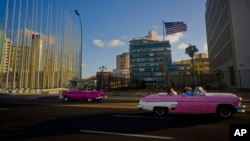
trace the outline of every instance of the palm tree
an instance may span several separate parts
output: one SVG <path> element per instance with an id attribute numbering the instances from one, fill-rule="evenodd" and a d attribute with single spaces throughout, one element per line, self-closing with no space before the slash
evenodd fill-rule
<path id="1" fill-rule="evenodd" d="M 192 86 L 194 89 L 194 54 L 199 51 L 198 50 L 196 47 L 196 46 L 189 44 L 189 46 L 185 49 L 185 53 L 189 55 L 191 57 L 192 61 L 192 67 L 193 65 L 192 72 L 192 81 L 193 85 L 192 83 L 193 86 Z"/>

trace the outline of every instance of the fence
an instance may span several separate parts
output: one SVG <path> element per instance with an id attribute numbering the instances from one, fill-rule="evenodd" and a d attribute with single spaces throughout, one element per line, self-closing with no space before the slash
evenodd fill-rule
<path id="1" fill-rule="evenodd" d="M 138 79 L 118 78 L 110 77 L 106 79 L 105 78 L 103 79 L 104 89 L 107 89 L 111 91 L 114 90 L 129 90 L 138 89 L 136 90 L 143 89 L 165 89 L 170 87 L 174 87 L 178 89 L 180 89 L 186 86 L 192 86 L 193 84 L 193 79 L 191 74 L 168 74 L 166 78 L 168 79 L 165 79 L 164 77 L 164 81 L 146 81 L 142 79 Z M 215 73 L 203 73 L 195 74 L 194 77 L 194 82 L 195 86 L 201 86 L 208 89 L 210 88 L 215 89 L 213 88 L 226 89 L 250 89 L 250 70 L 236 70 L 232 72 L 232 71 L 225 70 Z M 101 89 L 100 86 L 101 83 L 100 80 L 97 80 L 97 89 Z"/>

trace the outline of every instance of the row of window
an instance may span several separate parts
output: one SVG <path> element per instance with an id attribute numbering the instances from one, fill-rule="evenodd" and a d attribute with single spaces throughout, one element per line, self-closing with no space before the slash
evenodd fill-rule
<path id="1" fill-rule="evenodd" d="M 209 59 L 195 59 L 194 61 L 198 63 L 201 63 L 199 62 L 204 63 L 209 62 Z"/>
<path id="2" fill-rule="evenodd" d="M 150 77 L 155 77 L 153 78 L 162 77 L 166 75 L 160 72 L 149 72 L 147 73 L 142 73 L 144 74 L 140 73 L 131 73 L 131 76 L 132 78 L 141 77 L 145 78 Z"/>
<path id="3" fill-rule="evenodd" d="M 206 22 L 208 26 L 207 30 L 208 34 L 209 35 L 210 35 L 214 28 L 213 26 L 215 25 L 214 21 L 219 21 L 218 19 L 220 18 L 221 14 L 224 9 L 226 4 L 226 0 L 217 0 L 215 1 L 209 1 L 209 4 L 212 4 L 207 6 L 206 21 Z M 208 37 L 209 39 L 209 36 Z"/>
<path id="4" fill-rule="evenodd" d="M 149 48 L 143 49 L 145 48 L 141 49 L 132 49 L 131 48 L 130 53 L 140 53 L 155 52 L 163 52 L 167 50 L 168 51 L 171 49 L 168 47 L 165 48 L 163 47 L 159 48 Z"/>
<path id="5" fill-rule="evenodd" d="M 200 65 L 195 65 L 195 68 L 204 68 L 209 67 L 209 64 L 204 64 Z"/>
<path id="6" fill-rule="evenodd" d="M 162 57 L 158 58 L 145 58 L 135 59 L 131 59 L 131 64 L 135 63 L 146 62 L 162 62 L 166 61 L 166 60 L 170 60 L 170 57 L 166 57 L 168 58 L 165 60 L 166 59 Z"/>
<path id="7" fill-rule="evenodd" d="M 138 58 L 153 57 L 162 57 L 171 55 L 171 52 L 156 52 L 158 53 L 152 52 L 148 52 L 148 53 L 134 54 L 130 54 L 130 58 Z"/>
<path id="8" fill-rule="evenodd" d="M 151 67 L 160 66 L 160 63 L 137 63 L 135 64 L 130 64 L 130 68 L 137 67 Z"/>

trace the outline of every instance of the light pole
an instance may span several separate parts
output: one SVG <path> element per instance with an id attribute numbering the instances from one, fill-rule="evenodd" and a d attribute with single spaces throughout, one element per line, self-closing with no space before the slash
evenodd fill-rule
<path id="1" fill-rule="evenodd" d="M 75 11 L 76 15 L 78 16 L 80 21 L 81 35 L 81 42 L 80 55 L 80 81 L 81 83 L 82 75 L 82 24 L 80 15 L 78 11 L 76 9 Z"/>
<path id="2" fill-rule="evenodd" d="M 101 88 L 99 89 L 103 90 L 103 71 L 107 69 L 105 66 L 101 66 L 100 68 L 99 66 L 99 70 L 101 70 Z"/>

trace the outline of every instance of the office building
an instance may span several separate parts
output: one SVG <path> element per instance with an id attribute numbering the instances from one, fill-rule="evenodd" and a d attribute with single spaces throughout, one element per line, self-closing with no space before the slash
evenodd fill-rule
<path id="1" fill-rule="evenodd" d="M 164 87 L 170 83 L 168 79 L 168 74 L 175 73 L 183 71 L 187 71 L 180 66 L 177 66 L 172 64 L 171 48 L 169 41 L 158 41 L 157 38 L 157 32 L 153 31 L 150 31 L 148 35 L 144 37 L 131 40 L 130 43 L 129 47 L 130 57 L 130 76 L 131 80 L 133 80 L 137 81 L 135 85 L 139 85 L 138 84 L 137 82 L 142 83 L 148 88 L 157 88 Z"/>
<path id="2" fill-rule="evenodd" d="M 250 0 L 207 0 L 206 5 L 205 19 L 206 19 L 207 42 L 208 46 L 208 53 L 210 61 L 210 66 L 211 72 L 215 73 L 219 80 L 221 85 L 232 88 L 250 88 L 250 61 L 249 63 L 250 41 L 249 39 L 250 35 L 249 29 L 250 21 L 250 15 L 249 17 L 250 9 Z"/>

